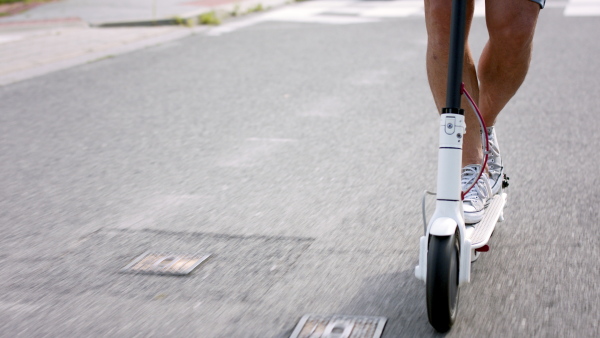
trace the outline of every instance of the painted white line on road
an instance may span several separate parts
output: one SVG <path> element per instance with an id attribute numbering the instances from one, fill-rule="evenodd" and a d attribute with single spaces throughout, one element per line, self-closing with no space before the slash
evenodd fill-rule
<path id="1" fill-rule="evenodd" d="M 263 17 L 267 20 L 276 21 L 299 22 L 333 24 L 350 24 L 372 22 L 376 21 L 376 20 L 350 16 L 320 15 L 322 14 L 331 12 L 336 13 L 338 9 L 331 9 L 331 7 L 303 6 L 298 6 L 279 10 L 268 14 Z"/>
<path id="2" fill-rule="evenodd" d="M 330 2 L 331 6 L 323 6 L 323 3 L 319 3 L 319 6 L 295 6 L 288 8 L 279 9 L 265 14 L 250 18 L 241 20 L 223 25 L 212 29 L 208 31 L 207 35 L 212 36 L 217 36 L 255 25 L 259 23 L 273 21 L 332 24 L 340 25 L 345 24 L 354 24 L 374 22 L 379 21 L 375 19 L 350 16 L 319 15 L 325 13 L 335 13 L 336 11 L 331 9 L 337 6 L 338 2 Z"/>
<path id="3" fill-rule="evenodd" d="M 278 10 L 274 11 L 266 14 L 265 17 L 270 18 L 274 17 L 281 18 L 285 18 L 289 17 L 293 18 L 298 17 L 304 17 L 316 15 L 324 13 L 330 9 L 328 7 L 314 6 L 296 6 L 294 7 L 285 8 Z"/>
<path id="4" fill-rule="evenodd" d="M 230 23 L 214 28 L 210 29 L 207 33 L 207 35 L 212 36 L 219 36 L 223 34 L 228 33 L 244 28 L 260 23 L 265 21 L 264 17 L 264 16 L 259 16 Z"/>
<path id="5" fill-rule="evenodd" d="M 475 2 L 474 17 L 485 17 L 485 1 L 484 1 L 479 0 Z"/>
<path id="6" fill-rule="evenodd" d="M 20 35 L 0 35 L 0 44 L 15 41 L 20 40 L 24 37 Z"/>
<path id="7" fill-rule="evenodd" d="M 329 9 L 339 7 L 346 7 L 350 6 L 347 4 L 352 4 L 357 3 L 354 1 L 308 1 L 310 2 L 305 2 L 297 4 L 297 7 L 316 7 L 325 8 Z"/>
<path id="8" fill-rule="evenodd" d="M 258 23 L 271 21 L 286 22 L 317 23 L 338 25 L 377 22 L 385 18 L 401 18 L 417 16 L 422 17 L 424 13 L 423 1 L 408 0 L 406 1 L 371 1 L 367 2 L 357 1 L 317 1 L 303 3 L 272 11 L 260 16 L 214 28 L 209 31 L 209 35 L 216 36 L 254 25 Z M 565 8 L 564 15 L 569 16 L 600 16 L 600 0 L 570 0 L 572 1 L 549 2 L 546 7 L 551 8 Z M 485 0 L 475 0 L 474 17 L 485 17 Z"/>
<path id="9" fill-rule="evenodd" d="M 389 18 L 396 17 L 406 17 L 421 13 L 423 9 L 422 5 L 417 7 L 398 7 L 380 8 L 376 8 L 364 11 L 359 15 L 369 17 Z"/>
<path id="10" fill-rule="evenodd" d="M 365 11 L 365 7 L 339 7 L 341 8 L 336 8 L 330 9 L 326 12 L 332 14 L 353 15 L 360 15 Z"/>
<path id="11" fill-rule="evenodd" d="M 313 16 L 308 16 L 304 17 L 300 16 L 296 17 L 285 17 L 283 18 L 273 17 L 269 20 L 276 21 L 294 22 L 311 23 L 331 24 L 335 25 L 354 24 L 377 22 L 379 20 L 372 18 L 353 17 L 347 16 L 349 17 L 330 15 L 317 15 Z"/>
<path id="12" fill-rule="evenodd" d="M 546 2 L 544 9 L 545 8 L 563 8 L 567 6 L 568 2 L 569 1 L 554 1 L 550 2 Z"/>
<path id="13" fill-rule="evenodd" d="M 571 0 L 567 5 L 564 12 L 564 16 L 600 16 L 600 0 Z"/>

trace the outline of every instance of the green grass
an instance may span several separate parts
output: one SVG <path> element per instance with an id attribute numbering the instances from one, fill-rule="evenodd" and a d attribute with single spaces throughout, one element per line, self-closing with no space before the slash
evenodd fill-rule
<path id="1" fill-rule="evenodd" d="M 200 15 L 198 19 L 198 20 L 200 24 L 209 25 L 219 25 L 221 24 L 221 20 L 217 14 L 213 11 L 206 13 Z"/>
<path id="2" fill-rule="evenodd" d="M 184 18 L 179 17 L 175 17 L 174 19 L 177 25 L 179 25 L 189 27 L 193 27 L 195 23 L 193 19 L 191 18 L 184 19 Z"/>
<path id="3" fill-rule="evenodd" d="M 265 9 L 262 4 L 261 5 L 260 3 L 255 6 L 251 8 L 248 9 L 247 13 L 252 13 L 264 11 Z"/>

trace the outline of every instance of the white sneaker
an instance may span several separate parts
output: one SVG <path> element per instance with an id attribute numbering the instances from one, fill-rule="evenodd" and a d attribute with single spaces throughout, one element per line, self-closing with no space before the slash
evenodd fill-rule
<path id="1" fill-rule="evenodd" d="M 504 172 L 504 168 L 503 166 L 497 139 L 494 127 L 487 127 L 488 136 L 488 140 L 490 151 L 488 158 L 488 163 L 487 163 L 492 194 L 493 195 L 497 194 L 502 186 L 503 182 Z"/>
<path id="2" fill-rule="evenodd" d="M 487 205 L 491 196 L 491 189 L 489 179 L 486 173 L 482 173 L 481 177 L 469 192 L 465 196 L 463 202 L 463 207 L 465 224 L 472 224 L 480 222 L 482 219 Z M 481 166 L 473 164 L 465 166 L 462 170 L 461 186 L 463 190 L 467 189 L 474 181 L 476 179 Z"/>

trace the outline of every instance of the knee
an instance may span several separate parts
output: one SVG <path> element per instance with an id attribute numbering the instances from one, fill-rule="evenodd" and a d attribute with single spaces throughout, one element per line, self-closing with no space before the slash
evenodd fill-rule
<path id="1" fill-rule="evenodd" d="M 488 22 L 488 28 L 490 40 L 490 43 L 500 46 L 508 50 L 519 51 L 527 48 L 532 43 L 536 22 L 536 18 L 529 17 L 520 15 L 508 20 L 499 20 L 491 22 Z"/>

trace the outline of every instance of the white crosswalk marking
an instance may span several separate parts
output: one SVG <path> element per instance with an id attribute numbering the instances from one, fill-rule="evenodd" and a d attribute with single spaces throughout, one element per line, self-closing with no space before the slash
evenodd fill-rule
<path id="1" fill-rule="evenodd" d="M 475 2 L 474 17 L 485 17 L 485 1 L 481 0 Z"/>
<path id="2" fill-rule="evenodd" d="M 266 20 L 277 21 L 312 22 L 317 22 L 335 24 L 341 24 L 371 22 L 372 21 L 359 20 L 359 18 L 398 18 L 415 16 L 422 17 L 424 14 L 424 5 L 423 0 L 365 1 L 356 1 L 341 0 L 337 1 L 313 1 L 299 4 L 299 5 L 272 12 L 265 17 Z M 485 16 L 485 4 L 484 0 L 476 0 L 475 5 L 475 17 L 481 17 Z M 356 19 L 348 19 L 353 16 Z M 339 18 L 346 16 L 346 19 Z"/>
<path id="3" fill-rule="evenodd" d="M 566 16 L 600 16 L 600 0 L 570 0 L 565 9 L 564 14 Z"/>
<path id="4" fill-rule="evenodd" d="M 292 22 L 315 23 L 336 25 L 357 24 L 375 22 L 389 18 L 424 17 L 424 0 L 395 0 L 385 1 L 377 0 L 371 1 L 349 0 L 314 0 L 300 3 L 268 12 L 260 16 L 244 21 L 215 28 L 209 31 L 208 35 L 218 35 L 229 32 L 261 22 L 269 21 Z M 563 14 L 567 16 L 600 16 L 600 0 L 548 0 L 546 6 L 547 10 L 564 9 Z M 485 0 L 475 0 L 474 17 L 485 17 Z"/>
<path id="5" fill-rule="evenodd" d="M 334 20 L 332 17 L 327 20 L 321 20 L 309 17 L 328 15 L 349 16 L 375 18 L 396 18 L 416 16 L 424 16 L 424 7 L 423 0 L 402 0 L 382 1 L 328 0 L 326 1 L 313 1 L 302 3 L 297 6 L 276 11 L 269 15 L 269 20 L 274 20 L 315 22 L 318 21 L 336 24 L 357 23 L 367 22 L 360 20 Z M 564 8 L 564 16 L 600 16 L 600 0 L 577 0 L 561 1 L 549 0 L 545 8 Z M 485 17 L 485 0 L 475 0 L 475 6 L 474 17 Z"/>
<path id="6" fill-rule="evenodd" d="M 336 11 L 338 4 L 329 2 L 325 3 L 315 2 L 315 5 L 305 6 L 297 6 L 285 8 L 266 14 L 263 18 L 269 21 L 305 22 L 313 22 L 329 24 L 348 24 L 372 22 L 377 20 L 364 18 L 354 15 L 331 15 L 334 14 L 339 14 Z M 350 9 L 346 7 L 345 10 Z"/>

